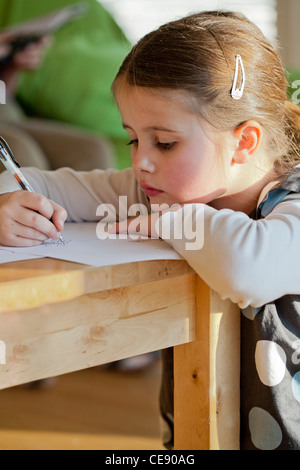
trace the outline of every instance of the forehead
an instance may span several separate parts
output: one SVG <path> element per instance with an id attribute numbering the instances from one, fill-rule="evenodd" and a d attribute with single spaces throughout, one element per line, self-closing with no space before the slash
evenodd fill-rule
<path id="1" fill-rule="evenodd" d="M 178 90 L 157 88 L 139 87 L 133 86 L 123 82 L 117 86 L 114 93 L 116 101 L 123 119 L 132 115 L 138 115 L 143 118 L 152 119 L 158 118 L 169 120 L 198 119 L 198 117 L 191 109 L 191 98 L 188 93 L 182 90 Z"/>

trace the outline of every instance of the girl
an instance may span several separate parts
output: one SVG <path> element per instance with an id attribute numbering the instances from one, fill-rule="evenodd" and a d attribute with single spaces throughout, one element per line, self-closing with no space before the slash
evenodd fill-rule
<path id="1" fill-rule="evenodd" d="M 118 172 L 113 170 L 78 173 L 66 168 L 49 173 L 31 169 L 26 170 L 25 175 L 38 194 L 18 192 L 8 174 L 0 176 L 0 244 L 34 246 L 49 237 L 58 238 L 66 217 L 71 221 L 95 221 L 97 205 L 110 202 L 118 209 L 118 196 L 127 195 L 129 204 L 138 203 L 148 204 L 149 214 L 140 218 L 139 232 L 158 236 L 169 232 L 162 229 L 170 220 L 168 210 L 151 214 L 151 205 L 173 204 L 172 225 L 183 220 L 186 206 L 193 208 L 188 214 L 197 227 L 200 218 L 204 236 L 203 247 L 194 251 L 186 249 L 186 239 L 170 236 L 167 240 L 190 264 L 206 282 L 224 298 L 228 298 L 239 305 L 243 310 L 241 399 L 242 403 L 241 449 L 300 449 L 300 361 L 297 352 L 300 347 L 300 173 L 299 169 L 300 113 L 296 105 L 286 102 L 287 83 L 278 54 L 258 29 L 243 16 L 229 12 L 218 11 L 196 14 L 168 24 L 149 34 L 135 46 L 122 65 L 113 85 L 113 92 L 122 116 L 123 126 L 129 133 L 133 168 Z M 171 369 L 165 368 L 169 381 L 163 384 L 162 413 L 171 430 L 172 418 Z M 112 230 L 121 231 L 133 230 L 137 225 L 124 221 L 113 226 Z M 172 434 L 166 443 L 166 447 L 172 447 Z"/>

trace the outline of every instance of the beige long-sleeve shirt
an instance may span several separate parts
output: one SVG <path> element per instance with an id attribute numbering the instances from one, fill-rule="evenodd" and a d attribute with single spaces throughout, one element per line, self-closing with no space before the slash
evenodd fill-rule
<path id="1" fill-rule="evenodd" d="M 170 225 L 170 217 L 165 213 L 160 219 L 160 235 L 182 256 L 210 287 L 219 293 L 223 299 L 228 298 L 243 309 L 249 305 L 257 307 L 288 294 L 300 294 L 300 198 L 288 200 L 277 205 L 267 217 L 257 221 L 250 218 L 244 213 L 226 209 L 217 210 L 204 204 L 194 204 L 189 215 L 196 227 L 200 224 L 204 234 L 203 245 L 197 250 L 186 249 L 189 238 L 172 236 L 173 230 L 164 230 L 166 224 Z M 119 218 L 119 196 L 126 196 L 128 207 L 136 203 L 142 204 L 150 208 L 147 198 L 137 183 L 132 169 L 121 170 L 95 170 L 91 172 L 76 172 L 68 168 L 63 168 L 54 172 L 44 172 L 36 169 L 28 168 L 22 171 L 35 191 L 53 200 L 65 208 L 68 213 L 68 222 L 98 221 L 97 208 L 102 204 L 112 204 Z M 6 172 L 0 175 L 0 194 L 20 189 L 10 175 Z M 171 225 L 178 224 L 186 215 L 183 208 L 179 208 L 173 214 Z M 168 237 L 164 238 L 163 233 L 168 233 Z"/>

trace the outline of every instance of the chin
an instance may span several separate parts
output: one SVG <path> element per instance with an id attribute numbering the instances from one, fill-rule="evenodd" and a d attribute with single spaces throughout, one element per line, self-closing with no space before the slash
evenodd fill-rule
<path id="1" fill-rule="evenodd" d="M 158 197 L 156 198 L 151 198 L 150 201 L 151 207 L 152 205 L 165 206 L 163 207 L 159 207 L 158 210 L 167 210 L 171 208 L 176 205 L 180 205 L 180 203 L 173 200 L 162 198 L 158 198 Z M 158 212 L 155 209 L 154 207 L 154 212 Z"/>

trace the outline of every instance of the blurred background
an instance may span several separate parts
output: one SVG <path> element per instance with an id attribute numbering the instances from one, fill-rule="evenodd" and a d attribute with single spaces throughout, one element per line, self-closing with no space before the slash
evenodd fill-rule
<path id="1" fill-rule="evenodd" d="M 204 0 L 142 0 L 103 0 L 102 3 L 114 16 L 130 40 L 135 42 L 148 32 L 171 19 L 176 19 L 186 15 L 188 13 L 204 10 L 227 9 L 242 12 L 258 25 L 269 38 L 275 39 L 277 32 L 277 21 L 276 0 L 226 0 L 222 1 L 218 0 L 210 0 L 209 2 Z"/>
<path id="2" fill-rule="evenodd" d="M 278 45 L 290 84 L 289 94 L 295 102 L 300 103 L 300 0 L 217 0 L 101 0 L 86 0 L 89 5 L 87 14 L 63 27 L 53 35 L 50 41 L 26 53 L 22 50 L 12 63 L 0 65 L 0 79 L 7 84 L 7 104 L 0 105 L 0 134 L 7 138 L 21 163 L 48 169 L 70 166 L 78 170 L 113 167 L 122 168 L 130 166 L 129 150 L 126 145 L 128 138 L 122 128 L 119 115 L 110 91 L 111 83 L 122 61 L 134 43 L 145 34 L 163 23 L 196 11 L 219 8 L 240 11 L 256 23 L 270 40 Z M 57 378 L 54 382 L 41 384 L 37 387 L 21 387 L 0 392 L 0 448 L 59 449 L 101 448 L 106 449 L 160 449 L 158 400 L 161 366 L 157 354 L 105 368 L 92 369 Z M 74 0 L 0 0 L 0 30 L 8 26 L 40 16 L 78 2 Z"/>
<path id="3" fill-rule="evenodd" d="M 0 108 L 0 123 L 15 125 L 13 134 L 7 126 L 6 135 L 20 157 L 21 164 L 53 169 L 62 166 L 70 166 L 78 170 L 113 167 L 122 168 L 130 166 L 129 150 L 126 146 L 127 136 L 121 125 L 119 115 L 110 92 L 110 87 L 119 66 L 133 44 L 145 34 L 165 22 L 199 10 L 223 8 L 241 11 L 257 24 L 273 43 L 278 42 L 284 64 L 288 71 L 291 84 L 299 77 L 299 55 L 298 51 L 299 37 L 300 2 L 296 0 L 213 0 L 209 2 L 202 0 L 86 0 L 89 9 L 86 14 L 61 28 L 51 37 L 51 44 L 45 47 L 39 62 L 35 66 L 24 63 L 24 58 L 17 63 L 18 79 L 14 79 L 14 86 L 9 106 Z M 0 0 L 0 29 L 77 3 L 77 0 Z M 291 88 L 290 92 L 297 98 L 297 90 Z M 18 127 L 20 138 L 15 133 Z"/>

